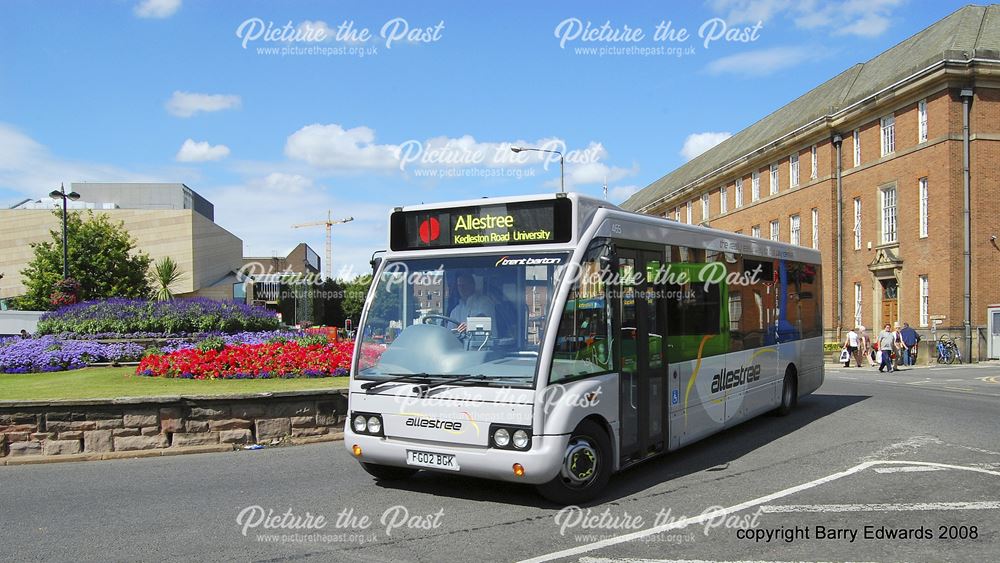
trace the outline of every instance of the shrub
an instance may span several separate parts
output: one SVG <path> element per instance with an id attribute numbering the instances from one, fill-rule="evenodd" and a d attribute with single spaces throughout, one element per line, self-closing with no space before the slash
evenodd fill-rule
<path id="1" fill-rule="evenodd" d="M 322 346 L 329 343 L 328 337 L 324 334 L 310 334 L 296 339 L 296 340 L 300 345 L 305 346 L 318 345 Z"/>
<path id="2" fill-rule="evenodd" d="M 354 343 L 346 342 L 331 344 L 306 346 L 294 341 L 279 343 L 267 343 L 227 346 L 221 350 L 201 350 L 194 348 L 179 350 L 168 354 L 145 357 L 135 371 L 139 375 L 173 378 L 200 379 L 251 379 L 347 376 Z"/>
<path id="3" fill-rule="evenodd" d="M 211 350 L 220 351 L 226 347 L 226 342 L 221 337 L 213 336 L 204 339 L 197 343 L 195 347 L 198 350 L 204 352 Z"/>
<path id="4" fill-rule="evenodd" d="M 279 322 L 273 313 L 263 308 L 237 303 L 198 298 L 167 301 L 149 301 L 138 299 L 112 299 L 97 301 L 87 301 L 67 306 L 43 315 L 38 324 L 38 334 L 74 333 L 80 335 L 103 333 L 123 334 L 156 333 L 170 334 L 215 332 L 228 333 L 275 330 L 279 327 Z"/>
<path id="5" fill-rule="evenodd" d="M 83 368 L 89 363 L 135 361 L 140 359 L 143 353 L 143 346 L 131 343 L 102 344 L 97 342 L 79 341 L 61 341 L 52 336 L 28 339 L 16 338 L 0 339 L 0 373 L 26 373 L 59 371 Z"/>

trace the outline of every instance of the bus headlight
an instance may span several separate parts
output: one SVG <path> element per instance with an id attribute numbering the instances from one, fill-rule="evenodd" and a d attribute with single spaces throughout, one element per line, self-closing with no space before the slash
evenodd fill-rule
<path id="1" fill-rule="evenodd" d="M 514 426 L 508 425 L 494 424 L 490 426 L 491 447 L 502 449 L 525 451 L 531 449 L 531 428 L 526 426 Z"/>
<path id="2" fill-rule="evenodd" d="M 353 424 L 353 428 L 356 433 L 365 433 L 367 426 L 367 421 L 364 415 L 358 415 L 354 417 Z"/>
<path id="3" fill-rule="evenodd" d="M 382 424 L 380 419 L 376 416 L 370 416 L 367 421 L 367 429 L 368 433 L 373 434 L 380 434 L 382 429 Z"/>
<path id="4" fill-rule="evenodd" d="M 384 437 L 383 428 L 383 423 L 381 415 L 374 413 L 356 412 L 351 414 L 351 428 L 357 434 L 377 436 Z"/>
<path id="5" fill-rule="evenodd" d="M 508 446 L 510 442 L 510 435 L 508 431 L 504 428 L 498 428 L 493 434 L 493 439 L 495 444 L 499 447 L 504 448 Z"/>
<path id="6" fill-rule="evenodd" d="M 513 435 L 513 443 L 514 447 L 521 450 L 526 449 L 529 443 L 529 437 L 527 433 L 523 430 L 516 430 Z"/>

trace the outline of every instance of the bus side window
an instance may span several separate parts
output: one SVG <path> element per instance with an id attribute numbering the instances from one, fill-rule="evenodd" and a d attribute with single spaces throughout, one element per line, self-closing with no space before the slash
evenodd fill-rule
<path id="1" fill-rule="evenodd" d="M 550 374 L 550 382 L 556 382 L 572 377 L 609 372 L 613 368 L 612 344 L 609 338 L 610 330 L 610 306 L 604 276 L 604 263 L 601 259 L 605 247 L 596 247 L 584 257 L 578 277 L 570 291 L 560 321 Z"/>

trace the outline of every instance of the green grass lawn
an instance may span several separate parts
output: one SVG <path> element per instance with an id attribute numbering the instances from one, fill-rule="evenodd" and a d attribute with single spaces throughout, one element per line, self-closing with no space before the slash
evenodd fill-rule
<path id="1" fill-rule="evenodd" d="M 0 401 L 21 400 L 84 399 L 177 395 L 211 395 L 342 388 L 347 388 L 348 377 L 262 380 L 191 380 L 136 376 L 134 367 L 94 367 L 71 371 L 24 374 L 0 374 Z"/>

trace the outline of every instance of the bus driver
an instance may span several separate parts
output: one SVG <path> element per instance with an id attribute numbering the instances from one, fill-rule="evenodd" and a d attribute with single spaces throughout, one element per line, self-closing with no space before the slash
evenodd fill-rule
<path id="1" fill-rule="evenodd" d="M 494 302 L 478 291 L 474 277 L 467 273 L 461 273 L 457 279 L 457 287 L 460 299 L 458 303 L 450 312 L 449 317 L 459 323 L 457 331 L 463 334 L 467 329 L 467 321 L 469 317 L 487 317 L 494 318 L 495 309 Z"/>

